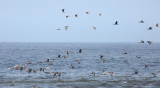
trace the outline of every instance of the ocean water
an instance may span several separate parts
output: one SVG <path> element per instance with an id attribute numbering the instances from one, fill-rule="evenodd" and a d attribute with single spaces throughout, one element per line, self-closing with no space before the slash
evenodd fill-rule
<path id="1" fill-rule="evenodd" d="M 153 43 L 152 45 L 136 43 L 0 43 L 0 88 L 159 88 L 160 86 L 160 43 Z M 29 62 L 32 64 L 27 64 L 27 68 L 25 70 L 21 71 L 14 68 L 16 63 L 21 66 Z M 26 72 L 28 68 L 34 69 L 38 70 L 36 74 Z M 38 69 L 43 67 L 45 68 L 48 67 L 51 69 L 49 70 L 44 69 L 44 72 Z M 60 78 L 58 75 L 54 76 L 53 72 L 61 72 Z M 50 65 L 49 62 L 45 62 L 48 58 L 54 65 Z M 102 75 L 102 70 L 106 71 L 108 75 Z M 78 53 L 78 49 L 82 49 L 82 53 Z M 138 70 L 138 74 L 134 74 L 134 70 Z M 99 55 L 105 55 L 102 60 Z M 70 67 L 71 64 L 76 68 L 72 69 Z M 69 49 L 70 53 L 68 56 L 66 53 Z M 114 72 L 112 77 L 109 72 Z M 56 58 L 60 54 L 62 58 Z M 156 73 L 156 77 L 153 76 L 152 73 Z M 79 65 L 77 60 L 82 61 Z M 96 73 L 95 76 L 92 74 L 92 71 Z M 141 56 L 141 58 L 137 58 L 136 56 Z M 106 62 L 103 62 L 103 59 L 106 59 Z M 145 67 L 145 64 L 148 64 L 148 67 Z M 43 63 L 39 63 L 40 61 L 44 61 Z M 67 58 L 65 58 L 62 56 L 67 56 Z M 9 70 L 9 68 L 13 68 L 14 69 Z M 127 54 L 123 53 L 127 52 Z"/>

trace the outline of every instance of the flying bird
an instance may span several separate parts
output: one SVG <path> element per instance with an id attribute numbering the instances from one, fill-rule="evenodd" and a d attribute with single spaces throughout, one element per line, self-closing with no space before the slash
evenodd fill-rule
<path id="1" fill-rule="evenodd" d="M 65 17 L 68 18 L 70 16 L 68 15 Z"/>
<path id="2" fill-rule="evenodd" d="M 60 28 L 56 28 L 56 30 L 62 30 Z"/>
<path id="3" fill-rule="evenodd" d="M 78 14 L 75 14 L 75 17 L 78 17 Z"/>
<path id="4" fill-rule="evenodd" d="M 149 27 L 148 30 L 152 30 L 152 27 Z"/>
<path id="5" fill-rule="evenodd" d="M 65 28 L 66 32 L 69 26 L 66 25 Z"/>
<path id="6" fill-rule="evenodd" d="M 92 28 L 96 30 L 96 27 L 94 27 Z"/>
<path id="7" fill-rule="evenodd" d="M 152 43 L 152 41 L 147 41 L 150 46 Z"/>
<path id="8" fill-rule="evenodd" d="M 88 10 L 87 12 L 86 10 L 86 14 L 89 14 Z"/>
<path id="9" fill-rule="evenodd" d="M 103 14 L 100 13 L 97 15 L 101 16 Z"/>
<path id="10" fill-rule="evenodd" d="M 159 27 L 159 24 L 157 22 L 156 27 Z"/>
<path id="11" fill-rule="evenodd" d="M 140 21 L 138 22 L 140 23 L 144 23 L 144 21 L 142 20 Z"/>
<path id="12" fill-rule="evenodd" d="M 118 21 L 116 21 L 114 25 L 118 25 Z"/>
<path id="13" fill-rule="evenodd" d="M 144 41 L 142 39 L 141 42 L 138 43 L 144 43 Z"/>
<path id="14" fill-rule="evenodd" d="M 62 13 L 64 13 L 64 10 L 66 9 L 62 9 Z"/>

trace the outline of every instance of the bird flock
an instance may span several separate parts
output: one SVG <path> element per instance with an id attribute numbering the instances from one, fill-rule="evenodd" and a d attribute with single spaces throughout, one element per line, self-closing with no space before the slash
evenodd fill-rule
<path id="1" fill-rule="evenodd" d="M 66 31 L 67 31 L 69 27 L 70 26 L 66 25 L 64 26 Z M 112 25 L 119 25 L 119 22 L 118 21 L 114 21 L 116 22 Z M 153 27 L 148 27 L 147 30 L 153 30 Z M 150 46 L 152 43 L 151 41 L 150 41 L 146 41 Z M 142 20 L 140 20 L 139 23 L 146 23 Z M 61 12 L 64 13 L 65 13 L 65 9 L 62 9 Z M 92 28 L 95 30 L 98 28 L 94 26 Z M 158 23 L 154 26 L 159 27 L 159 23 Z M 89 14 L 89 11 L 85 11 L 86 14 Z M 98 13 L 99 16 L 102 16 L 102 13 Z M 62 30 L 60 28 L 56 28 L 56 30 Z M 78 17 L 78 14 L 73 15 L 76 17 Z M 141 42 L 138 43 L 146 43 L 144 42 L 143 41 L 142 39 Z M 70 15 L 66 15 L 66 18 L 70 17 L 68 16 Z"/>
<path id="2" fill-rule="evenodd" d="M 35 75 L 38 71 L 43 72 L 47 74 L 51 74 L 51 73 L 54 75 L 52 76 L 57 76 L 57 74 L 60 78 L 62 73 L 62 72 L 50 72 L 50 67 L 42 67 L 38 69 L 34 69 L 30 68 L 27 69 L 27 65 L 29 64 L 33 64 L 31 62 L 27 62 L 27 63 L 21 66 L 17 65 L 19 64 L 14 64 L 16 65 L 7 69 L 12 70 L 17 70 L 24 71 L 30 73 L 34 73 Z M 68 54 L 69 55 L 71 51 L 65 51 L 67 55 L 64 56 L 59 55 L 55 58 L 51 60 L 56 60 L 58 58 L 62 58 L 66 59 L 67 57 Z M 37 63 L 49 63 L 49 65 L 53 65 L 52 61 L 49 61 L 52 59 L 46 59 L 45 61 L 41 60 Z M 114 75 L 114 72 L 107 72 L 106 73 L 103 69 L 101 74 L 103 75 L 107 75 L 109 73 L 111 77 L 112 76 Z M 104 64 L 107 60 L 104 58 L 104 55 L 99 55 L 99 57 L 103 62 Z M 75 69 L 74 65 L 72 64 L 71 63 L 69 68 L 71 69 Z M 96 72 L 94 71 L 93 71 L 90 73 L 94 75 L 92 76 L 96 76 Z M 134 70 L 133 72 L 134 74 L 138 74 L 138 70 Z M 116 22 L 112 25 L 119 25 L 118 21 L 114 21 Z M 67 31 L 69 27 L 67 24 L 65 27 L 66 32 Z M 150 45 L 152 44 L 152 41 L 145 41 Z M 82 49 L 80 49 L 79 48 L 78 53 L 82 54 Z M 79 60 L 81 59 L 77 60 L 77 64 L 81 64 L 81 60 Z M 142 39 L 139 43 L 145 43 L 144 39 L 143 41 Z M 146 23 L 142 20 L 140 21 L 138 22 L 140 23 Z M 61 13 L 65 13 L 65 9 L 60 10 L 63 12 Z M 153 76 L 156 77 L 156 73 L 152 73 Z M 148 66 L 148 64 L 145 64 L 145 68 L 149 67 Z M 152 30 L 152 27 L 149 27 L 148 30 Z M 89 11 L 84 12 L 87 14 L 89 14 Z M 100 16 L 102 16 L 102 13 L 97 14 Z M 157 22 L 156 27 L 159 27 L 159 25 Z M 94 25 L 93 28 L 94 29 L 96 30 L 97 29 Z M 75 17 L 78 17 L 78 14 L 75 14 Z M 141 56 L 136 56 L 137 58 L 141 58 Z M 122 53 L 125 54 L 129 54 L 126 52 Z M 67 18 L 70 16 L 68 15 L 65 17 Z M 62 30 L 59 28 L 57 28 L 57 30 Z M 125 62 L 127 62 L 126 60 Z"/>

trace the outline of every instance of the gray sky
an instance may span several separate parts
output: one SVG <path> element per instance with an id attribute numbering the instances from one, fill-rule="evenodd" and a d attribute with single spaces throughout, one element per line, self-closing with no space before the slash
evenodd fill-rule
<path id="1" fill-rule="evenodd" d="M 160 42 L 160 26 L 158 29 L 155 25 L 156 23 L 160 23 L 160 0 L 0 0 L 0 42 L 138 42 L 141 40 L 146 40 L 144 41 L 150 40 L 154 42 Z M 64 25 L 69 25 L 68 31 L 65 32 Z M 144 19 L 145 23 L 143 25 L 137 22 Z M 118 26 L 113 25 L 116 20 L 120 23 Z M 146 29 L 150 26 L 154 29 L 151 31 Z M 61 13 L 61 9 L 65 9 L 65 13 Z M 98 16 L 98 12 L 102 12 L 102 16 Z M 74 18 L 74 14 L 78 14 L 78 18 Z M 70 17 L 66 19 L 64 16 L 69 15 Z M 92 27 L 97 26 L 97 28 L 95 31 Z M 89 11 L 88 15 L 84 12 L 88 10 Z M 56 28 L 60 28 L 62 30 L 57 31 Z"/>

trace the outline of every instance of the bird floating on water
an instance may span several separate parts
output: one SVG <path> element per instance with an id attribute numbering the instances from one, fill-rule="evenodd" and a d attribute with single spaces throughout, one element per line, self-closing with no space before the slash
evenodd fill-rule
<path id="1" fill-rule="evenodd" d="M 159 24 L 157 22 L 156 27 L 159 27 Z"/>
<path id="2" fill-rule="evenodd" d="M 152 30 L 152 27 L 149 27 L 148 30 Z"/>
<path id="3" fill-rule="evenodd" d="M 75 17 L 78 17 L 78 14 L 75 14 Z"/>
<path id="4" fill-rule="evenodd" d="M 102 14 L 100 13 L 97 15 L 102 16 Z"/>
<path id="5" fill-rule="evenodd" d="M 96 30 L 96 27 L 94 27 L 92 28 Z"/>
<path id="6" fill-rule="evenodd" d="M 144 41 L 142 40 L 138 43 L 144 43 Z"/>
<path id="7" fill-rule="evenodd" d="M 86 10 L 86 14 L 89 14 L 88 10 L 87 12 Z"/>
<path id="8" fill-rule="evenodd" d="M 150 46 L 152 43 L 152 41 L 147 41 Z"/>

